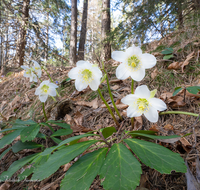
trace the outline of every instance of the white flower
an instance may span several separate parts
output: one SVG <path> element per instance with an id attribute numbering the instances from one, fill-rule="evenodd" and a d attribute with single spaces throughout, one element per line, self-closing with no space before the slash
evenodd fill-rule
<path id="1" fill-rule="evenodd" d="M 90 63 L 86 61 L 79 61 L 76 63 L 76 67 L 70 70 L 70 71 L 68 74 L 69 78 L 74 79 L 75 79 L 75 86 L 78 91 L 82 91 L 84 89 L 89 85 L 92 90 L 95 91 L 97 90 L 100 84 L 100 78 L 102 77 L 102 73 L 100 69 L 97 66 Z"/>
<path id="2" fill-rule="evenodd" d="M 33 82 L 37 82 L 37 77 L 34 73 L 32 68 L 30 68 L 27 66 L 21 66 L 21 69 L 22 67 L 25 71 L 24 70 L 24 75 L 22 76 L 30 78 L 30 82 L 35 81 Z"/>
<path id="3" fill-rule="evenodd" d="M 154 98 L 154 96 L 156 92 L 155 90 L 150 92 L 147 86 L 146 85 L 142 85 L 142 86 L 137 87 L 134 94 L 130 94 L 123 98 L 121 100 L 122 103 L 129 105 L 128 109 L 127 110 L 127 116 L 130 117 L 137 117 L 142 115 L 143 113 L 147 119 L 151 122 L 157 122 L 158 120 L 158 111 L 162 111 L 166 109 L 167 109 L 167 107 L 165 103 L 161 100 L 157 98 Z"/>
<path id="4" fill-rule="evenodd" d="M 51 96 L 56 96 L 56 88 L 58 88 L 58 86 L 56 84 L 52 83 L 48 80 L 44 81 L 43 81 L 37 89 L 36 88 L 35 95 L 39 95 L 39 98 L 41 102 L 45 102 L 47 99 L 49 94 Z"/>
<path id="5" fill-rule="evenodd" d="M 40 78 L 42 73 L 41 67 L 36 61 L 32 61 L 34 62 L 34 66 L 32 68 L 35 73 L 36 73 L 39 78 Z"/>
<path id="6" fill-rule="evenodd" d="M 128 48 L 125 52 L 121 51 L 114 51 L 112 54 L 112 59 L 117 60 L 115 61 L 123 62 L 117 67 L 116 72 L 116 77 L 119 79 L 123 80 L 129 77 L 130 76 L 133 80 L 137 81 L 141 81 L 144 78 L 145 74 L 145 69 L 147 69 L 151 68 L 156 65 L 156 60 L 155 56 L 152 55 L 147 53 L 142 54 L 142 50 L 140 48 L 133 45 L 133 46 Z"/>

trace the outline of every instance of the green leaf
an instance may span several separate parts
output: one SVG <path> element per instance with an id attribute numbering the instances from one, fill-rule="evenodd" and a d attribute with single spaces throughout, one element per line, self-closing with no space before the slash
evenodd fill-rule
<path id="1" fill-rule="evenodd" d="M 200 86 L 190 86 L 192 87 L 187 87 L 186 89 L 189 93 L 196 94 L 200 91 Z"/>
<path id="2" fill-rule="evenodd" d="M 70 129 L 70 125 L 66 123 L 62 123 L 57 121 L 50 120 L 45 123 L 48 123 L 54 124 L 61 127 L 62 127 L 66 129 Z"/>
<path id="3" fill-rule="evenodd" d="M 69 162 L 73 159 L 78 155 L 85 151 L 88 147 L 97 142 L 99 141 L 95 140 L 90 140 L 92 141 L 87 141 L 76 144 L 62 148 L 62 149 L 55 152 L 54 154 L 50 155 L 48 160 L 42 165 L 41 165 L 37 168 L 36 169 L 31 179 L 34 180 L 42 180 L 48 177 L 52 174 L 59 169 L 60 166 L 65 164 Z"/>
<path id="4" fill-rule="evenodd" d="M 173 52 L 173 48 L 166 48 L 166 49 L 161 52 L 161 53 L 166 55 L 174 53 Z"/>
<path id="5" fill-rule="evenodd" d="M 12 163 L 8 170 L 3 172 L 0 176 L 0 181 L 4 181 L 7 180 L 12 177 L 13 174 L 29 162 L 30 162 L 39 155 L 39 153 L 35 153 L 37 154 L 30 155 L 14 162 L 15 163 Z"/>
<path id="6" fill-rule="evenodd" d="M 142 172 L 141 168 L 141 164 L 138 161 L 133 155 L 124 145 L 120 143 L 121 144 L 114 144 L 111 148 L 101 169 L 100 174 L 100 179 L 104 179 L 102 183 L 104 189 L 122 190 L 126 190 L 130 189 L 134 190 L 139 184 L 140 178 L 140 176 Z"/>
<path id="7" fill-rule="evenodd" d="M 12 146 L 12 150 L 15 154 L 16 153 L 24 149 L 32 149 L 40 147 L 43 147 L 43 145 L 35 143 L 36 142 L 25 142 L 19 141 Z"/>
<path id="8" fill-rule="evenodd" d="M 51 137 L 52 140 L 58 144 L 62 142 L 62 140 L 54 137 Z"/>
<path id="9" fill-rule="evenodd" d="M 138 137 L 146 137 L 152 139 L 159 139 L 157 140 L 162 139 L 169 139 L 176 138 L 180 138 L 182 137 L 177 135 L 165 136 L 160 136 L 152 135 L 141 133 L 137 133 L 131 132 L 130 134 L 133 138 Z"/>
<path id="10" fill-rule="evenodd" d="M 171 55 L 166 55 L 162 58 L 165 60 L 167 60 L 173 57 L 173 54 L 169 54 Z"/>
<path id="11" fill-rule="evenodd" d="M 59 129 L 59 130 L 52 134 L 51 137 L 55 136 L 59 136 L 68 135 L 74 132 L 73 131 L 72 129 Z"/>
<path id="12" fill-rule="evenodd" d="M 17 119 L 14 124 L 19 125 L 31 125 L 36 124 L 36 122 L 32 120 L 28 120 L 24 121 L 19 119 Z"/>
<path id="13" fill-rule="evenodd" d="M 3 150 L 3 152 L 0 156 L 0 161 L 6 153 L 10 151 L 12 147 L 7 148 L 4 152 Z"/>
<path id="14" fill-rule="evenodd" d="M 174 96 L 180 91 L 184 88 L 181 87 L 176 87 L 174 90 L 173 96 Z"/>
<path id="15" fill-rule="evenodd" d="M 127 139 L 123 141 L 126 142 L 131 149 L 145 165 L 155 169 L 161 173 L 171 174 L 171 171 L 181 172 L 185 173 L 187 170 L 184 161 L 180 156 L 179 154 L 175 153 L 164 147 L 156 144 L 154 143 L 136 139 Z"/>
<path id="16" fill-rule="evenodd" d="M 67 188 L 67 190 L 72 190 L 76 189 L 77 190 L 81 188 L 82 189 L 89 189 L 90 186 L 94 179 L 98 174 L 105 159 L 106 154 L 108 150 L 108 148 L 103 148 L 101 149 L 100 149 L 91 153 L 89 153 L 80 158 L 74 165 L 70 167 L 66 174 L 61 183 L 61 190 L 66 190 L 66 186 Z"/>
<path id="17" fill-rule="evenodd" d="M 18 180 L 20 181 L 27 178 L 29 175 L 33 173 L 34 167 L 30 167 L 32 168 L 26 168 L 24 172 L 18 175 Z"/>
<path id="18" fill-rule="evenodd" d="M 44 134 L 39 132 L 36 136 L 36 137 L 45 139 L 46 141 L 46 135 L 44 135 Z"/>
<path id="19" fill-rule="evenodd" d="M 115 131 L 116 133 L 116 131 L 115 127 L 105 127 L 107 128 L 103 128 L 101 131 L 105 139 L 112 135 Z"/>
<path id="20" fill-rule="evenodd" d="M 148 130 L 140 130 L 136 131 L 132 131 L 131 133 L 136 134 L 138 133 L 143 134 L 155 135 L 157 132 L 156 131 Z M 130 132 L 129 130 L 128 132 Z"/>
<path id="21" fill-rule="evenodd" d="M 6 145 L 11 143 L 15 138 L 19 136 L 22 130 L 23 129 L 18 129 L 20 130 L 15 130 L 15 131 L 8 134 L 3 137 L 0 141 L 0 149 L 4 147 Z"/>
<path id="22" fill-rule="evenodd" d="M 28 141 L 32 141 L 37 135 L 40 129 L 40 125 L 38 124 L 33 124 L 35 125 L 31 125 L 22 130 L 20 135 L 21 137 L 21 141 L 23 142 Z"/>

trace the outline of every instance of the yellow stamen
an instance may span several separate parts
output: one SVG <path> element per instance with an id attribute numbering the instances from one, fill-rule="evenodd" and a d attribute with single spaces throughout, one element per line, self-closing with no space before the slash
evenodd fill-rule
<path id="1" fill-rule="evenodd" d="M 138 110 L 141 114 L 142 113 L 145 111 L 148 111 L 149 109 L 149 104 L 148 100 L 147 100 L 144 98 L 140 98 L 137 100 L 137 104 Z"/>
<path id="2" fill-rule="evenodd" d="M 90 82 L 92 78 L 92 72 L 88 69 L 86 69 L 81 72 L 83 80 L 83 82 Z"/>
<path id="3" fill-rule="evenodd" d="M 47 93 L 49 88 L 49 86 L 45 85 L 44 84 L 41 88 L 41 90 L 45 93 Z"/>

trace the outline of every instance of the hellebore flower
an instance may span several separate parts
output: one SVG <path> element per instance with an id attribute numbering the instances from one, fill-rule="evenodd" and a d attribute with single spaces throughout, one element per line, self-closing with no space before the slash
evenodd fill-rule
<path id="1" fill-rule="evenodd" d="M 56 88 L 58 88 L 58 86 L 56 84 L 52 83 L 48 80 L 44 81 L 43 81 L 37 89 L 36 88 L 35 95 L 39 95 L 39 98 L 41 102 L 45 102 L 47 99 L 49 94 L 51 96 L 56 96 Z"/>
<path id="2" fill-rule="evenodd" d="M 142 85 L 142 86 L 137 87 L 134 94 L 130 94 L 123 98 L 121 100 L 122 103 L 129 105 L 128 109 L 127 110 L 127 116 L 130 117 L 137 117 L 142 115 L 143 113 L 147 119 L 151 122 L 157 122 L 158 120 L 158 111 L 162 111 L 166 109 L 167 109 L 167 107 L 165 103 L 161 100 L 157 98 L 154 98 L 154 96 L 156 92 L 156 90 L 154 90 L 150 92 L 147 86 L 146 85 Z"/>
<path id="3" fill-rule="evenodd" d="M 24 70 L 24 75 L 22 76 L 30 78 L 30 82 L 33 82 L 31 81 L 36 82 L 37 82 L 37 77 L 34 73 L 32 68 L 30 68 L 27 66 L 21 66 L 21 69 L 22 67 L 25 71 Z"/>
<path id="4" fill-rule="evenodd" d="M 41 67 L 36 61 L 32 61 L 34 62 L 34 66 L 32 68 L 35 73 L 36 73 L 39 78 L 40 78 L 42 73 Z"/>
<path id="5" fill-rule="evenodd" d="M 142 54 L 142 50 L 134 45 L 133 46 L 128 48 L 125 52 L 121 51 L 114 51 L 112 54 L 112 59 L 113 59 L 117 61 L 122 62 L 117 68 L 116 71 L 116 76 L 118 79 L 123 80 L 129 77 L 130 76 L 133 80 L 137 81 L 141 81 L 144 78 L 145 74 L 145 69 L 147 69 L 151 68 L 156 65 L 156 60 L 155 56 L 152 55 L 147 53 Z"/>
<path id="6" fill-rule="evenodd" d="M 92 90 L 95 91 L 97 90 L 100 84 L 100 80 L 102 76 L 102 74 L 101 70 L 97 66 L 86 61 L 79 61 L 76 63 L 76 67 L 70 70 L 70 71 L 68 74 L 69 78 L 74 79 L 75 79 L 75 86 L 78 91 L 82 91 L 84 89 L 89 85 Z"/>

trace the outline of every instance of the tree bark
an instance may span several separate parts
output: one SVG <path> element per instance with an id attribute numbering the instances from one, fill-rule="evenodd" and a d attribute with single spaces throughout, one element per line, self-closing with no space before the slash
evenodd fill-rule
<path id="1" fill-rule="evenodd" d="M 29 10 L 30 0 L 25 0 L 23 1 L 22 12 L 22 21 L 20 29 L 19 39 L 18 44 L 16 50 L 16 60 L 17 58 L 18 63 L 20 66 L 23 65 L 25 52 L 26 38 L 27 25 L 29 16 Z"/>
<path id="2" fill-rule="evenodd" d="M 103 49 L 102 54 L 103 52 L 102 58 L 103 60 L 108 61 L 110 58 L 111 60 L 111 47 L 110 43 L 108 39 L 108 36 L 110 32 L 110 26 L 111 22 L 110 15 L 110 0 L 103 0 L 102 13 L 102 35 L 103 45 Z"/>
<path id="3" fill-rule="evenodd" d="M 69 55 L 70 65 L 75 65 L 76 61 L 76 56 L 77 40 L 77 0 L 71 0 L 71 26 L 70 43 L 70 53 Z"/>
<path id="4" fill-rule="evenodd" d="M 83 4 L 83 8 L 82 21 L 81 32 L 79 44 L 78 55 L 78 60 L 84 60 L 84 49 L 86 37 L 87 25 L 87 16 L 88 4 L 88 0 L 84 0 Z"/>

